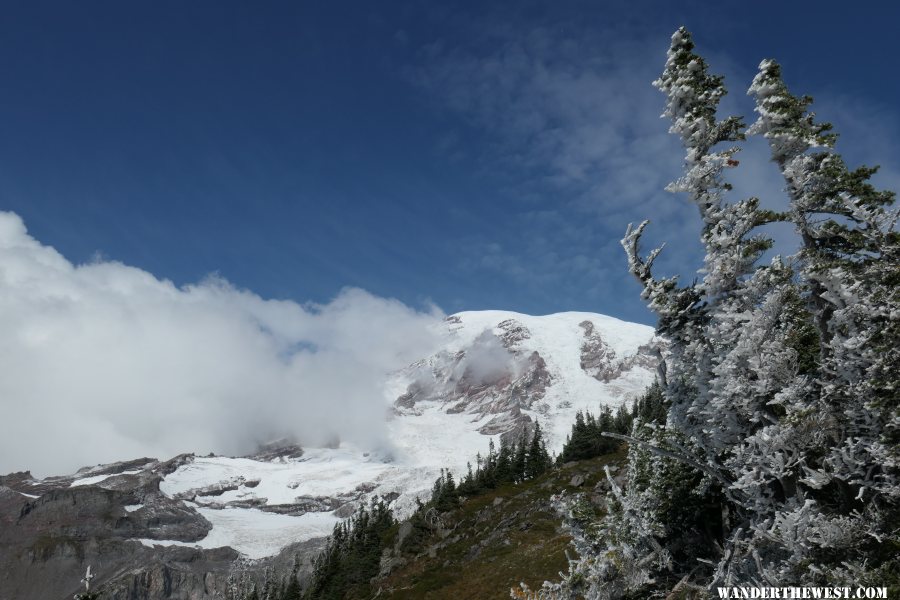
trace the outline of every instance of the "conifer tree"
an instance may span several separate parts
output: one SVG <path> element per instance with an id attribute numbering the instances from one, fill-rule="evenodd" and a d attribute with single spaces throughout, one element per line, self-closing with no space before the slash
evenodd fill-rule
<path id="1" fill-rule="evenodd" d="M 394 523 L 393 515 L 382 499 L 373 499 L 368 507 L 361 507 L 355 515 L 346 521 L 335 526 L 333 533 L 325 548 L 316 558 L 313 573 L 307 589 L 302 597 L 309 600 L 337 600 L 347 597 L 353 589 L 357 593 L 367 593 L 369 581 L 378 573 L 386 532 Z"/>
<path id="2" fill-rule="evenodd" d="M 508 483 L 514 481 L 512 463 L 514 446 L 507 442 L 501 440 L 501 446 L 497 457 L 496 466 L 496 479 L 498 483 Z"/>
<path id="3" fill-rule="evenodd" d="M 837 137 L 828 123 L 818 123 L 809 108 L 812 98 L 793 96 L 783 81 L 779 64 L 766 59 L 748 92 L 756 99 L 759 118 L 750 131 L 768 138 L 773 160 L 784 177 L 790 204 L 789 215 L 802 239 L 797 264 L 808 312 L 812 315 L 819 343 L 818 366 L 811 373 L 815 409 L 819 415 L 817 431 L 827 449 L 822 457 L 805 461 L 803 484 L 813 490 L 805 505 L 794 512 L 805 515 L 812 503 L 817 513 L 809 517 L 811 530 L 829 528 L 856 532 L 855 536 L 844 533 L 839 545 L 856 547 L 853 558 L 844 562 L 860 572 L 872 558 L 867 539 L 885 540 L 885 533 L 896 528 L 900 499 L 900 451 L 897 444 L 900 425 L 900 392 L 897 388 L 897 370 L 900 364 L 900 237 L 895 230 L 897 211 L 889 211 L 895 200 L 894 192 L 876 190 L 868 181 L 878 168 L 861 167 L 851 171 L 833 150 Z M 818 507 L 826 503 L 836 509 L 829 512 Z"/>
<path id="4" fill-rule="evenodd" d="M 544 473 L 549 466 L 550 461 L 543 437 L 543 433 L 537 420 L 526 452 L 525 467 L 525 476 L 530 479 L 538 476 Z"/>
<path id="5" fill-rule="evenodd" d="M 627 434 L 631 432 L 633 416 L 624 403 L 617 409 L 615 417 L 608 406 L 602 406 L 598 418 L 589 413 L 577 412 L 571 432 L 557 460 L 562 463 L 593 458 L 615 451 L 620 442 L 614 439 L 603 436 L 603 432 L 615 432 L 621 434 Z M 633 410 L 637 407 L 636 403 Z"/>
<path id="6" fill-rule="evenodd" d="M 527 452 L 527 444 L 524 430 L 519 441 L 516 445 L 512 460 L 511 469 L 513 474 L 514 482 L 518 483 L 522 481 L 526 478 Z"/>
<path id="7" fill-rule="evenodd" d="M 288 582 L 281 597 L 281 600 L 301 600 L 302 596 L 300 585 L 296 573 L 292 573 L 289 578 Z"/>
<path id="8" fill-rule="evenodd" d="M 878 191 L 867 181 L 875 170 L 865 167 L 852 171 L 830 149 L 837 138 L 807 110 L 812 99 L 790 95 L 774 62 L 764 61 L 750 91 L 756 98 L 759 118 L 749 132 L 768 137 L 774 159 L 785 178 L 791 207 L 783 215 L 761 209 L 756 198 L 726 203 L 724 169 L 737 165 L 734 148 L 717 148 L 744 138 L 744 126 L 738 116 L 717 120 L 718 103 L 725 92 L 721 77 L 711 75 L 684 28 L 674 33 L 664 73 L 654 84 L 667 95 L 666 113 L 685 147 L 685 175 L 667 189 L 686 193 L 700 210 L 705 255 L 702 280 L 681 288 L 674 278 L 656 279 L 651 270 L 659 249 L 642 258 L 638 243 L 647 223 L 629 228 L 623 241 L 631 272 L 644 284 L 643 296 L 659 317 L 658 332 L 669 342 L 664 379 L 654 393 L 662 397 L 637 407 L 630 441 L 627 485 L 623 490 L 607 473 L 612 490 L 607 515 L 601 523 L 579 523 L 577 502 L 567 507 L 581 558 L 571 562 L 569 575 L 560 583 L 546 585 L 536 598 L 645 596 L 666 591 L 652 588 L 668 581 L 709 588 L 721 585 L 871 585 L 900 567 L 890 548 L 900 547 L 900 485 L 898 481 L 898 353 L 900 349 L 900 264 L 892 193 Z M 792 220 L 800 237 L 799 254 L 760 265 L 760 257 L 772 244 L 756 228 L 776 220 Z"/>

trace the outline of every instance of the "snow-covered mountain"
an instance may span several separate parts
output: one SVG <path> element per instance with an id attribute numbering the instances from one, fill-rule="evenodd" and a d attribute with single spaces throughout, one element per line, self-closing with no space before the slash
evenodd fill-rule
<path id="1" fill-rule="evenodd" d="M 596 411 L 602 405 L 616 407 L 642 393 L 652 380 L 655 372 L 657 347 L 652 328 L 592 313 L 569 312 L 537 317 L 504 311 L 461 312 L 445 319 L 445 345 L 439 353 L 418 362 L 390 379 L 387 395 L 394 405 L 390 429 L 401 460 L 425 467 L 444 466 L 459 469 L 478 452 L 485 452 L 488 436 L 517 435 L 525 424 L 540 419 L 551 452 L 560 451 L 578 410 Z"/>
<path id="2" fill-rule="evenodd" d="M 165 462 L 147 459 L 85 469 L 72 476 L 36 479 L 25 473 L 0 478 L 0 510 L 14 508 L 24 514 L 52 514 L 51 503 L 104 489 L 104 510 L 113 511 L 117 522 L 113 537 L 124 546 L 146 552 L 164 552 L 175 546 L 202 550 L 230 547 L 247 560 L 276 556 L 289 546 L 328 535 L 334 524 L 376 495 L 388 498 L 401 515 L 412 507 L 416 496 L 427 494 L 442 467 L 461 473 L 477 452 L 485 453 L 490 438 L 517 436 L 535 420 L 540 420 L 551 452 L 560 451 L 578 409 L 596 411 L 602 404 L 615 407 L 638 396 L 653 379 L 658 351 L 652 328 L 596 314 L 571 312 L 538 317 L 503 311 L 462 312 L 445 319 L 441 326 L 443 343 L 439 351 L 385 377 L 384 396 L 388 443 L 376 448 L 363 448 L 344 442 L 325 449 L 275 445 L 247 458 L 184 455 Z"/>

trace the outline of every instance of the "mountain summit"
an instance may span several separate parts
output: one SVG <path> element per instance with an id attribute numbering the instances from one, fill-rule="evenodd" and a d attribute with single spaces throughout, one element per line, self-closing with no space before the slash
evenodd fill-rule
<path id="1" fill-rule="evenodd" d="M 0 477 L 0 597 L 45 598 L 74 593 L 83 564 L 92 563 L 97 583 L 122 592 L 116 598 L 207 598 L 222 589 L 236 562 L 260 566 L 288 564 L 295 555 L 311 556 L 337 523 L 375 496 L 387 498 L 400 516 L 411 510 L 417 497 L 426 495 L 443 467 L 461 473 L 478 452 L 484 453 L 492 436 L 517 437 L 539 420 L 551 452 L 560 450 L 577 411 L 620 405 L 639 395 L 652 380 L 659 348 L 651 328 L 596 314 L 570 312 L 537 317 L 500 310 L 456 313 L 441 322 L 441 349 L 395 373 L 385 374 L 384 393 L 388 440 L 378 447 L 366 448 L 337 440 L 328 448 L 303 448 L 285 442 L 269 445 L 250 457 L 182 455 L 171 460 L 141 459 L 86 468 L 73 475 L 38 479 L 25 472 Z"/>

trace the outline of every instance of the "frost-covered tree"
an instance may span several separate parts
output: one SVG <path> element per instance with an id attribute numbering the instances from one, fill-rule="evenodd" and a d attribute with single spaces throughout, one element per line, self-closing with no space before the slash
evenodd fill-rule
<path id="1" fill-rule="evenodd" d="M 644 296 L 660 318 L 659 331 L 670 342 L 665 394 L 669 407 L 666 429 L 654 432 L 644 443 L 656 453 L 653 470 L 634 480 L 624 502 L 632 495 L 635 505 L 630 511 L 645 518 L 647 535 L 665 528 L 666 538 L 684 544 L 691 524 L 679 531 L 672 523 L 659 523 L 664 514 L 652 506 L 663 501 L 662 491 L 653 488 L 685 481 L 685 465 L 704 478 L 696 483 L 712 508 L 704 516 L 717 522 L 717 531 L 708 531 L 705 550 L 694 538 L 684 560 L 710 559 L 709 551 L 726 540 L 734 522 L 751 520 L 752 504 L 789 476 L 776 465 L 756 464 L 770 457 L 759 454 L 760 444 L 774 433 L 770 427 L 777 422 L 779 394 L 802 386 L 793 351 L 785 341 L 794 324 L 785 321 L 784 307 L 795 294 L 790 269 L 779 257 L 767 265 L 758 265 L 761 254 L 772 246 L 770 240 L 757 232 L 757 228 L 782 216 L 761 209 L 755 197 L 730 204 L 724 197 L 730 186 L 724 178 L 724 170 L 737 165 L 734 146 L 719 150 L 720 144 L 737 142 L 744 137 L 742 120 L 734 115 L 718 121 L 717 107 L 726 90 L 721 77 L 709 74 L 705 61 L 694 53 L 690 35 L 682 28 L 673 35 L 664 73 L 654 85 L 668 96 L 664 115 L 672 120 L 671 132 L 680 136 L 685 148 L 685 175 L 668 187 L 669 191 L 686 193 L 699 210 L 703 225 L 701 237 L 705 250 L 703 279 L 686 288 L 678 288 L 674 279 L 655 280 L 650 269 L 658 250 L 643 260 L 637 245 L 647 222 L 627 232 L 624 244 L 632 272 L 644 284 Z M 631 472 L 639 471 L 650 460 L 642 450 L 630 457 Z M 673 475 L 676 482 L 652 473 Z"/>
<path id="2" fill-rule="evenodd" d="M 743 120 L 735 115 L 718 121 L 716 114 L 719 102 L 726 92 L 722 78 L 709 73 L 705 61 L 693 51 L 694 45 L 688 32 L 683 28 L 674 33 L 663 75 L 653 84 L 668 96 L 664 115 L 672 120 L 670 132 L 681 137 L 685 150 L 685 174 L 667 187 L 667 191 L 688 193 L 688 199 L 698 207 L 703 224 L 701 239 L 706 250 L 702 281 L 688 287 L 678 287 L 676 278 L 657 279 L 652 276 L 652 266 L 661 249 L 654 250 L 647 258 L 641 257 L 638 244 L 648 221 L 629 229 L 623 242 L 628 256 L 630 270 L 644 285 L 643 297 L 659 317 L 658 331 L 671 342 L 666 391 L 675 425 L 682 431 L 696 435 L 696 441 L 702 445 L 719 445 L 722 440 L 717 436 L 704 435 L 711 414 L 718 411 L 715 394 L 706 384 L 712 377 L 720 352 L 719 341 L 705 334 L 712 318 L 741 310 L 743 279 L 753 272 L 758 257 L 772 245 L 770 239 L 754 233 L 754 228 L 778 218 L 773 212 L 760 210 L 758 200 L 753 198 L 732 204 L 725 202 L 725 193 L 732 188 L 724 178 L 724 171 L 738 164 L 734 157 L 737 147 L 716 148 L 722 144 L 732 144 L 745 138 Z M 719 422 L 723 428 L 734 424 Z"/>
<path id="3" fill-rule="evenodd" d="M 891 210 L 896 194 L 877 190 L 868 181 L 878 168 L 861 167 L 851 171 L 833 148 L 837 139 L 828 123 L 818 123 L 809 109 L 811 98 L 793 96 L 783 81 L 778 63 L 763 61 L 748 93 L 755 97 L 759 118 L 750 131 L 768 138 L 774 161 L 785 178 L 790 205 L 789 215 L 802 240 L 797 262 L 799 276 L 819 340 L 819 361 L 812 378 L 816 409 L 821 411 L 824 455 L 804 466 L 807 473 L 803 483 L 817 491 L 809 502 L 827 502 L 841 515 L 830 522 L 834 528 L 850 527 L 860 539 L 855 542 L 859 546 L 845 562 L 858 572 L 865 570 L 864 561 L 871 560 L 872 539 L 881 547 L 890 536 L 896 541 L 900 495 L 900 395 L 897 371 L 900 366 L 900 236 L 895 230 L 897 212 Z"/>
<path id="4" fill-rule="evenodd" d="M 651 269 L 660 249 L 642 257 L 638 243 L 648 222 L 629 228 L 623 241 L 630 270 L 644 286 L 642 296 L 659 317 L 658 333 L 669 341 L 662 389 L 667 413 L 664 425 L 637 418 L 631 433 L 627 478 L 623 489 L 610 477 L 611 492 L 606 516 L 599 522 L 582 519 L 578 501 L 566 505 L 579 555 L 561 581 L 525 595 L 542 598 L 649 596 L 679 585 L 682 590 L 727 585 L 791 585 L 884 583 L 885 574 L 900 570 L 895 550 L 900 546 L 900 486 L 898 482 L 898 353 L 900 349 L 900 264 L 892 193 L 878 191 L 867 181 L 875 170 L 863 167 L 852 172 L 831 149 L 836 137 L 807 110 L 811 100 L 790 95 L 774 62 L 764 61 L 750 91 L 756 98 L 759 118 L 748 133 L 766 136 L 786 181 L 790 207 L 784 214 L 761 209 L 757 198 L 726 202 L 726 169 L 737 166 L 734 144 L 745 137 L 740 117 L 717 118 L 718 103 L 726 92 L 721 77 L 712 75 L 683 27 L 673 35 L 663 75 L 653 84 L 667 96 L 665 114 L 685 148 L 685 174 L 666 189 L 685 194 L 700 210 L 705 257 L 700 280 L 681 288 L 675 278 L 657 279 Z M 760 261 L 772 244 L 757 228 L 777 220 L 794 222 L 799 238 L 797 255 Z"/>

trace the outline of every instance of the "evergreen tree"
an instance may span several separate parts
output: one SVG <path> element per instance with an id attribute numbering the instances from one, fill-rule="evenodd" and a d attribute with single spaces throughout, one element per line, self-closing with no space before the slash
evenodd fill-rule
<path id="1" fill-rule="evenodd" d="M 440 477 L 433 483 L 430 505 L 440 512 L 444 512 L 454 509 L 458 504 L 459 491 L 456 486 L 455 481 L 450 471 L 442 469 Z"/>
<path id="2" fill-rule="evenodd" d="M 811 490 L 805 503 L 786 516 L 807 518 L 810 530 L 839 529 L 845 531 L 837 545 L 855 548 L 853 553 L 836 572 L 848 569 L 863 573 L 877 555 L 870 540 L 878 538 L 881 548 L 888 532 L 896 529 L 900 500 L 900 425 L 900 393 L 896 386 L 900 353 L 900 236 L 895 230 L 897 212 L 888 210 L 896 200 L 893 192 L 876 190 L 868 181 L 878 168 L 861 167 L 851 171 L 833 148 L 837 138 L 828 123 L 819 123 L 808 109 L 813 99 L 790 94 L 777 63 L 763 60 L 749 93 L 756 98 L 758 118 L 750 132 L 767 137 L 774 160 L 785 179 L 790 203 L 789 215 L 802 239 L 797 266 L 819 342 L 818 368 L 812 370 L 813 408 L 819 417 L 814 425 L 826 455 L 804 459 L 802 484 Z"/>
<path id="3" fill-rule="evenodd" d="M 550 458 L 543 439 L 543 434 L 538 421 L 536 421 L 526 453 L 525 464 L 525 476 L 529 479 L 537 477 L 544 473 L 550 465 Z"/>
<path id="4" fill-rule="evenodd" d="M 629 434 L 640 404 L 644 411 L 661 410 L 661 401 L 655 404 L 649 398 L 652 391 L 648 391 L 646 395 L 632 405 L 631 411 L 624 403 L 617 409 L 615 415 L 608 406 L 602 406 L 598 417 L 578 411 L 570 433 L 557 460 L 561 463 L 588 459 L 614 452 L 620 443 L 618 440 L 605 436 L 603 432 L 611 432 L 623 435 Z M 658 384 L 654 384 L 654 389 L 659 390 Z M 660 422 L 665 421 L 664 412 Z M 661 391 L 656 393 L 661 397 Z"/>
<path id="5" fill-rule="evenodd" d="M 863 167 L 852 172 L 830 148 L 837 138 L 807 110 L 812 99 L 790 95 L 774 62 L 764 61 L 749 93 L 756 96 L 759 119 L 749 131 L 769 138 L 773 158 L 785 177 L 791 207 L 783 215 L 761 209 L 756 198 L 727 203 L 724 170 L 737 165 L 734 148 L 716 149 L 745 137 L 740 117 L 716 118 L 718 104 L 725 92 L 721 77 L 709 74 L 705 61 L 694 53 L 690 35 L 682 28 L 674 34 L 664 73 L 655 85 L 667 95 L 666 115 L 685 146 L 685 175 L 667 189 L 686 193 L 700 210 L 705 255 L 702 280 L 681 288 L 675 278 L 655 279 L 651 269 L 659 249 L 642 258 L 638 243 L 647 223 L 629 228 L 623 241 L 631 272 L 644 284 L 643 296 L 659 317 L 658 332 L 669 341 L 663 379 L 634 410 L 626 488 L 622 490 L 607 472 L 612 492 L 606 517 L 600 522 L 579 522 L 577 502 L 568 508 L 580 559 L 571 562 L 569 575 L 559 584 L 548 584 L 538 595 L 543 598 L 646 596 L 664 591 L 652 586 L 692 578 L 703 587 L 726 585 L 871 585 L 900 567 L 892 548 L 900 547 L 900 485 L 898 481 L 898 353 L 900 349 L 900 264 L 892 193 L 876 191 L 867 181 L 875 170 Z M 771 242 L 756 229 L 777 219 L 794 222 L 802 244 L 798 255 L 759 263 Z"/>
<path id="6" fill-rule="evenodd" d="M 508 442 L 504 442 L 501 438 L 501 446 L 497 457 L 496 466 L 496 479 L 498 483 L 509 483 L 514 481 L 513 467 L 512 464 L 514 451 L 515 447 Z"/>
<path id="7" fill-rule="evenodd" d="M 394 524 L 393 515 L 383 500 L 373 499 L 368 508 L 363 507 L 352 517 L 346 521 L 335 526 L 332 536 L 324 549 L 315 560 L 314 569 L 308 588 L 302 597 L 309 600 L 338 600 L 346 597 L 353 589 L 358 594 L 367 594 L 369 581 L 378 573 L 382 551 L 387 544 L 386 533 Z"/>
<path id="8" fill-rule="evenodd" d="M 663 388 L 659 381 L 654 381 L 642 397 L 635 402 L 632 412 L 632 421 L 638 421 L 644 424 L 664 425 L 666 421 L 667 409 L 663 392 Z M 625 433 L 623 430 L 619 433 Z"/>
<path id="9" fill-rule="evenodd" d="M 525 431 L 523 431 L 513 453 L 511 468 L 514 482 L 518 483 L 526 479 L 527 451 L 527 447 Z"/>
<path id="10" fill-rule="evenodd" d="M 467 461 L 467 472 L 460 483 L 458 487 L 459 494 L 462 496 L 469 496 L 477 493 L 479 490 L 478 484 L 476 483 L 475 474 L 472 469 L 471 463 Z M 416 502 L 420 502 L 418 498 Z"/>
<path id="11" fill-rule="evenodd" d="M 261 600 L 276 600 L 276 592 L 274 588 L 274 583 L 273 579 L 274 571 L 269 567 L 264 568 L 264 576 L 262 588 L 260 595 Z"/>
<path id="12" fill-rule="evenodd" d="M 580 460 L 591 457 L 593 451 L 591 446 L 590 431 L 584 413 L 579 410 L 575 416 L 575 421 L 572 426 L 572 430 L 564 446 L 560 455 L 560 462 L 566 462 Z"/>
<path id="13" fill-rule="evenodd" d="M 623 433 L 627 433 L 630 432 L 632 423 L 632 415 L 624 403 L 617 408 L 614 419 L 612 418 L 608 428 L 601 427 L 601 431 L 611 431 Z"/>
<path id="14" fill-rule="evenodd" d="M 483 489 L 492 489 L 496 487 L 497 483 L 497 457 L 493 440 L 489 440 L 489 450 L 479 474 L 479 487 Z"/>

